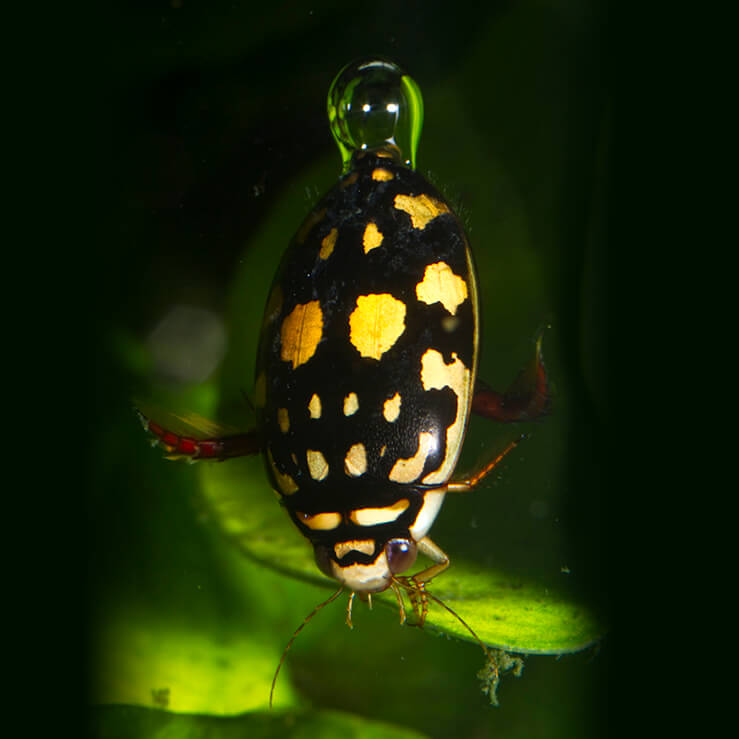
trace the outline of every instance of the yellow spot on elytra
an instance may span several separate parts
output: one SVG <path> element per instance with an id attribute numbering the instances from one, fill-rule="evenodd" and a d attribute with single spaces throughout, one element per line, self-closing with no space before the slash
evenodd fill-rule
<path id="1" fill-rule="evenodd" d="M 304 525 L 313 530 L 331 530 L 336 528 L 340 525 L 342 518 L 338 512 L 325 512 L 312 515 L 296 511 L 296 516 Z"/>
<path id="2" fill-rule="evenodd" d="M 383 234 L 378 229 L 374 222 L 369 222 L 366 227 L 363 236 L 363 244 L 364 252 L 367 253 L 373 249 L 378 247 L 382 244 L 383 238 Z"/>
<path id="3" fill-rule="evenodd" d="M 308 407 L 311 419 L 318 419 L 321 417 L 322 409 L 321 401 L 318 395 L 314 393 L 311 398 Z"/>
<path id="4" fill-rule="evenodd" d="M 383 415 L 388 422 L 394 422 L 399 417 L 401 402 L 401 395 L 396 392 L 394 396 L 384 402 L 383 409 Z"/>
<path id="5" fill-rule="evenodd" d="M 410 504 L 408 499 L 402 499 L 391 505 L 378 508 L 372 508 L 358 509 L 351 512 L 350 519 L 356 524 L 362 526 L 371 526 L 394 522 L 408 508 Z"/>
<path id="6" fill-rule="evenodd" d="M 277 418 L 279 427 L 283 434 L 288 432 L 290 426 L 290 422 L 288 412 L 286 408 L 278 408 L 277 413 Z"/>
<path id="7" fill-rule="evenodd" d="M 339 185 L 343 189 L 353 184 L 357 181 L 358 177 L 358 172 L 353 172 L 342 179 L 341 178 Z"/>
<path id="8" fill-rule="evenodd" d="M 421 361 L 421 380 L 425 390 L 450 388 L 457 397 L 457 410 L 455 418 L 446 433 L 446 455 L 440 467 L 422 479 L 425 484 L 436 484 L 446 482 L 453 471 L 461 444 L 462 437 L 471 399 L 470 389 L 471 383 L 469 370 L 456 353 L 452 353 L 453 362 L 447 366 L 441 353 L 433 349 L 429 349 L 423 355 Z"/>
<path id="9" fill-rule="evenodd" d="M 460 321 L 458 317 L 452 316 L 446 316 L 441 320 L 441 325 L 444 331 L 451 333 L 455 331 L 460 325 Z"/>
<path id="10" fill-rule="evenodd" d="M 371 294 L 358 297 L 356 307 L 350 316 L 350 341 L 362 357 L 372 358 L 377 360 L 394 345 L 405 329 L 406 305 L 389 294 Z"/>
<path id="11" fill-rule="evenodd" d="M 299 245 L 303 243 L 314 226 L 321 222 L 325 216 L 326 212 L 325 207 L 319 211 L 315 211 L 309 214 L 306 218 L 296 234 L 296 241 Z"/>
<path id="12" fill-rule="evenodd" d="M 404 211 L 410 215 L 413 227 L 419 229 L 424 229 L 428 223 L 443 213 L 451 212 L 446 204 L 425 194 L 421 194 L 417 196 L 411 196 L 399 194 L 395 197 L 394 202 L 395 208 Z"/>
<path id="13" fill-rule="evenodd" d="M 456 353 L 452 353 L 453 362 L 447 366 L 441 353 L 434 349 L 428 349 L 421 358 L 421 378 L 424 390 L 450 388 L 460 397 L 465 393 L 465 385 L 470 372 Z"/>
<path id="14" fill-rule="evenodd" d="M 261 408 L 265 406 L 266 400 L 266 377 L 264 372 L 262 370 L 255 381 L 254 402 L 256 407 Z"/>
<path id="15" fill-rule="evenodd" d="M 346 455 L 344 462 L 345 473 L 353 477 L 358 477 L 365 473 L 367 468 L 366 450 L 362 443 L 357 443 L 352 446 Z"/>
<path id="16" fill-rule="evenodd" d="M 350 392 L 344 399 L 343 410 L 344 416 L 351 416 L 358 410 L 359 406 L 357 394 L 354 392 Z"/>
<path id="17" fill-rule="evenodd" d="M 413 538 L 417 541 L 426 536 L 442 505 L 446 492 L 446 486 L 439 488 L 425 491 L 423 494 L 423 502 L 421 508 L 416 515 L 415 520 L 409 529 Z"/>
<path id="18" fill-rule="evenodd" d="M 372 173 L 372 179 L 376 181 L 388 181 L 394 179 L 394 174 L 390 171 L 384 168 L 375 168 Z"/>
<path id="19" fill-rule="evenodd" d="M 332 228 L 331 230 L 324 238 L 321 242 L 321 248 L 319 251 L 319 257 L 324 260 L 328 258 L 332 254 L 337 240 L 338 234 L 337 228 Z"/>
<path id="20" fill-rule="evenodd" d="M 407 459 L 398 459 L 389 474 L 389 479 L 395 482 L 404 483 L 409 483 L 414 481 L 419 477 L 423 470 L 428 455 L 436 450 L 436 442 L 434 434 L 430 432 L 420 432 L 418 439 L 418 447 L 416 453 L 411 457 Z"/>
<path id="21" fill-rule="evenodd" d="M 454 273 L 448 264 L 442 261 L 426 266 L 423 280 L 416 285 L 416 293 L 418 300 L 429 305 L 440 302 L 451 315 L 455 315 L 459 306 L 467 299 L 468 295 L 467 285 L 464 279 Z"/>
<path id="22" fill-rule="evenodd" d="M 321 481 L 327 477 L 329 470 L 328 464 L 323 454 L 319 451 L 311 450 L 307 450 L 306 457 L 311 477 L 317 481 Z"/>
<path id="23" fill-rule="evenodd" d="M 375 541 L 370 539 L 371 540 L 354 540 L 335 544 L 334 551 L 337 559 L 340 559 L 350 552 L 357 551 L 369 555 L 373 555 L 375 548 Z"/>
<path id="24" fill-rule="evenodd" d="M 385 454 L 387 450 L 387 446 L 385 445 L 383 445 L 380 450 L 379 455 L 380 457 L 384 457 Z"/>
<path id="25" fill-rule="evenodd" d="M 264 320 L 266 324 L 276 319 L 282 307 L 283 299 L 283 292 L 281 287 L 278 284 L 272 291 L 268 299 L 265 311 L 265 315 Z"/>
<path id="26" fill-rule="evenodd" d="M 302 304 L 298 304 L 284 320 L 281 329 L 281 360 L 292 363 L 294 369 L 310 360 L 314 354 L 322 337 L 323 327 L 323 315 L 318 300 Z"/>
<path id="27" fill-rule="evenodd" d="M 267 449 L 267 455 L 270 467 L 274 475 L 280 492 L 284 495 L 289 495 L 294 493 L 298 490 L 298 486 L 290 475 L 282 472 L 276 466 L 271 449 Z"/>

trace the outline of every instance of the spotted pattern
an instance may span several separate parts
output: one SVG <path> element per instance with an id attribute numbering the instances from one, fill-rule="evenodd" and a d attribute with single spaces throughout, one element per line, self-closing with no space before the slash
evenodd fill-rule
<path id="1" fill-rule="evenodd" d="M 414 196 L 399 194 L 395 196 L 394 203 L 395 208 L 409 214 L 414 228 L 422 230 L 433 220 L 440 215 L 450 212 L 448 206 L 443 202 L 424 193 Z"/>
<path id="2" fill-rule="evenodd" d="M 355 392 L 351 392 L 344 398 L 343 409 L 343 414 L 348 417 L 354 414 L 358 410 L 359 406 L 358 397 Z"/>
<path id="3" fill-rule="evenodd" d="M 282 308 L 284 296 L 281 286 L 276 285 L 270 294 L 267 305 L 265 309 L 265 315 L 264 319 L 265 323 L 271 323 L 279 314 Z"/>
<path id="4" fill-rule="evenodd" d="M 397 391 L 393 396 L 385 401 L 383 407 L 383 413 L 385 420 L 391 423 L 395 422 L 399 416 L 401 404 L 401 395 Z"/>
<path id="5" fill-rule="evenodd" d="M 321 531 L 333 530 L 341 524 L 342 518 L 341 514 L 337 512 L 324 512 L 312 515 L 296 511 L 295 514 L 299 521 L 312 530 Z"/>
<path id="6" fill-rule="evenodd" d="M 333 252 L 337 240 L 338 234 L 337 228 L 332 228 L 328 234 L 324 238 L 321 242 L 321 248 L 319 251 L 319 257 L 324 260 L 328 259 Z"/>
<path id="7" fill-rule="evenodd" d="M 405 330 L 406 305 L 388 293 L 363 295 L 357 298 L 356 306 L 350 316 L 350 341 L 362 357 L 379 360 L 395 343 Z"/>
<path id="8" fill-rule="evenodd" d="M 436 451 L 436 439 L 433 433 L 429 432 L 420 432 L 418 438 L 418 447 L 416 452 L 412 457 L 405 459 L 398 459 L 391 470 L 388 478 L 394 482 L 403 483 L 411 483 L 418 479 L 422 472 L 427 458 L 429 454 Z"/>
<path id="9" fill-rule="evenodd" d="M 385 590 L 390 579 L 384 545 L 391 537 L 425 537 L 439 510 L 464 434 L 477 355 L 477 300 L 473 266 L 461 226 L 439 194 L 414 171 L 374 152 L 358 155 L 351 170 L 303 223 L 282 263 L 265 312 L 255 392 L 259 428 L 267 443 L 265 457 L 272 484 L 300 531 L 315 544 L 329 547 L 331 574 L 358 593 Z"/>
<path id="10" fill-rule="evenodd" d="M 322 221 L 326 214 L 326 209 L 324 208 L 317 211 L 313 211 L 305 220 L 296 234 L 295 239 L 298 244 L 303 244 L 315 225 L 316 225 Z"/>
<path id="11" fill-rule="evenodd" d="M 356 183 L 359 176 L 357 172 L 352 172 L 342 179 L 339 184 L 342 189 L 344 189 Z"/>
<path id="12" fill-rule="evenodd" d="M 371 176 L 374 181 L 385 182 L 394 179 L 394 176 L 392 172 L 384 168 L 378 168 L 374 169 Z"/>
<path id="13" fill-rule="evenodd" d="M 446 492 L 446 487 L 439 490 L 430 490 L 425 492 L 423 504 L 414 521 L 410 528 L 410 533 L 417 542 L 424 537 L 430 529 L 442 505 Z"/>
<path id="14" fill-rule="evenodd" d="M 348 554 L 354 551 L 369 555 L 373 555 L 375 548 L 375 542 L 371 539 L 366 540 L 354 540 L 336 543 L 334 547 L 334 551 L 337 559 L 341 559 Z"/>
<path id="15" fill-rule="evenodd" d="M 286 408 L 279 408 L 277 412 L 277 418 L 279 427 L 283 434 L 288 433 L 290 426 L 289 414 Z"/>
<path id="16" fill-rule="evenodd" d="M 307 450 L 306 455 L 307 462 L 310 474 L 313 479 L 317 481 L 322 481 L 328 476 L 329 470 L 329 465 L 321 451 L 313 450 Z"/>
<path id="17" fill-rule="evenodd" d="M 352 477 L 358 477 L 364 474 L 367 469 L 367 459 L 365 446 L 361 443 L 356 443 L 350 448 L 345 457 L 344 463 L 344 467 L 346 474 Z"/>
<path id="18" fill-rule="evenodd" d="M 417 299 L 429 305 L 441 302 L 445 309 L 453 316 L 457 313 L 457 309 L 468 297 L 467 285 L 464 279 L 454 273 L 449 265 L 441 261 L 427 266 L 423 279 L 416 287 Z"/>
<path id="19" fill-rule="evenodd" d="M 470 371 L 456 353 L 452 353 L 452 363 L 447 366 L 441 353 L 434 349 L 428 349 L 422 357 L 421 381 L 425 390 L 450 388 L 457 397 L 457 407 L 455 419 L 447 429 L 446 435 L 447 441 L 447 448 L 455 448 L 454 441 L 461 438 L 469 409 L 471 384 L 470 379 Z M 451 474 L 456 463 L 456 455 L 448 455 L 440 468 L 423 478 L 424 484 L 435 484 L 445 482 Z"/>
<path id="20" fill-rule="evenodd" d="M 407 499 L 401 499 L 391 505 L 377 508 L 365 508 L 352 511 L 350 515 L 350 520 L 354 523 L 360 526 L 373 526 L 395 522 L 408 508 L 411 502 Z"/>
<path id="21" fill-rule="evenodd" d="M 322 406 L 320 398 L 315 392 L 311 398 L 308 406 L 309 414 L 311 419 L 320 419 L 322 412 Z"/>
<path id="22" fill-rule="evenodd" d="M 366 227 L 363 236 L 363 247 L 365 254 L 369 253 L 371 250 L 381 246 L 383 239 L 383 234 L 378 230 L 377 225 L 373 222 L 369 222 Z"/>
<path id="23" fill-rule="evenodd" d="M 442 329 L 446 332 L 451 333 L 457 330 L 460 325 L 460 321 L 458 317 L 454 316 L 445 316 L 441 322 Z"/>
<path id="24" fill-rule="evenodd" d="M 267 449 L 267 458 L 279 490 L 282 494 L 287 496 L 293 494 L 298 490 L 298 486 L 293 478 L 289 474 L 283 473 L 276 466 L 271 449 Z"/>
<path id="25" fill-rule="evenodd" d="M 281 360 L 292 363 L 294 369 L 310 360 L 315 353 L 323 334 L 323 316 L 319 301 L 315 300 L 304 304 L 298 304 L 284 320 L 281 327 Z"/>

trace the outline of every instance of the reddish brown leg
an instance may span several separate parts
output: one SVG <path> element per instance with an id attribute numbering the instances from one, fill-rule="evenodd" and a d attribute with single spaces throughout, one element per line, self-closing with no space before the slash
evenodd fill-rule
<path id="1" fill-rule="evenodd" d="M 459 481 L 451 482 L 447 484 L 447 492 L 470 492 L 492 472 L 502 461 L 526 436 L 522 435 L 517 439 L 510 442 L 505 449 L 475 472 Z"/>
<path id="2" fill-rule="evenodd" d="M 393 582 L 402 586 L 408 594 L 413 609 L 417 617 L 417 621 L 414 625 L 423 627 L 428 609 L 428 600 L 424 585 L 449 567 L 450 561 L 445 552 L 428 537 L 424 537 L 417 542 L 418 551 L 431 559 L 434 564 L 412 576 L 395 577 Z M 405 620 L 403 611 L 401 623 Z"/>
<path id="3" fill-rule="evenodd" d="M 193 437 L 179 434 L 165 428 L 136 410 L 140 420 L 145 430 L 152 435 L 153 444 L 163 449 L 167 459 L 183 459 L 189 461 L 207 460 L 220 461 L 235 457 L 252 455 L 258 453 L 262 447 L 257 430 L 218 437 L 200 439 Z"/>
<path id="4" fill-rule="evenodd" d="M 532 421 L 547 414 L 550 404 L 547 373 L 543 362 L 541 350 L 542 339 L 540 336 L 536 343 L 534 359 L 519 374 L 510 387 L 503 394 L 491 389 L 478 380 L 472 402 L 472 412 L 487 418 L 503 422 Z"/>

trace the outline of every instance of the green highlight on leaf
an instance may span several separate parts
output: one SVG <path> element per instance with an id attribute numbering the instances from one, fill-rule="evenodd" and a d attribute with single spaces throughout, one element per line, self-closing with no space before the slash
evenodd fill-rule
<path id="1" fill-rule="evenodd" d="M 90 735 L 102 739 L 213 739 L 242 739 L 246 737 L 259 737 L 263 739 L 284 739 L 287 735 L 293 739 L 311 739 L 315 737 L 343 737 L 354 739 L 422 739 L 425 735 L 415 731 L 343 712 L 323 710 L 319 711 L 254 712 L 232 717 L 169 713 L 165 711 L 137 706 L 104 706 L 93 709 L 90 722 Z"/>
<path id="2" fill-rule="evenodd" d="M 603 626 L 587 607 L 560 591 L 490 567 L 453 558 L 451 568 L 429 584 L 428 589 L 461 617 L 485 644 L 507 652 L 557 655 L 579 651 L 593 645 L 604 633 Z M 286 514 L 268 491 L 261 465 L 250 459 L 200 468 L 202 488 L 206 504 L 224 531 L 245 554 L 272 568 L 296 578 L 330 587 L 336 584 L 319 574 L 314 563 L 311 547 L 297 532 Z M 475 639 L 454 616 L 430 602 L 425 627 L 469 642 Z M 378 601 L 397 609 L 395 596 L 384 594 L 374 597 Z"/>
<path id="3" fill-rule="evenodd" d="M 123 704 L 158 707 L 176 713 L 207 713 L 215 715 L 226 715 L 267 708 L 269 689 L 280 650 L 278 643 L 268 643 L 260 634 L 248 635 L 213 621 L 208 629 L 199 629 L 185 622 L 177 623 L 171 615 L 158 618 L 149 608 L 120 608 L 110 610 L 103 626 L 95 636 L 96 678 L 91 687 L 92 702 L 99 704 Z M 290 683 L 286 681 L 277 697 L 276 707 L 292 705 L 295 699 Z"/>

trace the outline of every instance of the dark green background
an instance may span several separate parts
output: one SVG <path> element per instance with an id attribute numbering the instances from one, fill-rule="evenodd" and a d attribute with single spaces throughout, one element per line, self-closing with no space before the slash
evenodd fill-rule
<path id="1" fill-rule="evenodd" d="M 389 55 L 415 77 L 424 95 L 427 114 L 417 162 L 461 211 L 482 270 L 489 249 L 495 271 L 480 280 L 495 287 L 484 314 L 485 378 L 503 387 L 526 358 L 535 330 L 550 321 L 546 350 L 562 412 L 533 438 L 528 460 L 508 470 L 498 493 L 509 501 L 462 536 L 468 554 L 492 552 L 509 567 L 535 574 L 553 551 L 578 575 L 575 586 L 602 610 L 608 610 L 608 588 L 603 577 L 600 509 L 603 487 L 599 439 L 606 404 L 602 381 L 603 232 L 610 137 L 610 97 L 604 68 L 605 18 L 601 3 L 490 2 L 482 14 L 476 4 L 370 3 L 358 9 L 338 3 L 282 3 L 256 9 L 251 3 L 184 3 L 119 3 L 112 23 L 104 87 L 100 89 L 108 158 L 101 187 L 111 208 L 96 264 L 100 278 L 90 291 L 95 304 L 95 413 L 97 432 L 90 460 L 90 633 L 120 603 L 143 604 L 158 614 L 187 614 L 188 623 L 206 630 L 215 622 L 243 622 L 245 629 L 260 629 L 262 614 L 279 612 L 274 638 L 282 643 L 324 591 L 315 588 L 290 596 L 300 603 L 245 603 L 239 589 L 220 568 L 225 555 L 212 531 L 198 522 L 193 469 L 166 465 L 144 445 L 129 406 L 131 397 L 168 391 L 136 349 L 171 304 L 185 302 L 226 314 L 233 275 L 253 236 L 268 228 L 274 206 L 291 199 L 296 220 L 283 226 L 288 237 L 310 205 L 338 174 L 339 159 L 325 123 L 325 94 L 341 65 L 367 52 Z M 394 613 L 360 611 L 355 632 L 343 628 L 341 608 L 334 608 L 312 624 L 290 654 L 287 670 L 309 706 L 349 711 L 435 736 L 592 737 L 603 733 L 608 643 L 599 657 L 530 658 L 521 681 L 504 680 L 499 709 L 488 708 L 473 676 L 483 661 L 476 647 L 397 627 Z M 553 451 L 563 456 L 561 476 L 548 482 L 556 497 L 546 531 L 527 514 L 531 501 L 547 497 L 525 486 L 539 484 L 532 467 L 545 466 Z M 433 532 L 454 558 L 453 537 L 472 513 L 449 502 Z M 536 285 L 527 287 L 528 268 L 517 259 L 518 243 L 492 244 L 486 234 L 506 232 L 508 218 L 512 237 L 526 236 L 526 258 L 535 263 Z M 307 194 L 294 185 L 309 168 L 326 174 Z M 250 316 L 243 333 L 255 342 L 258 326 Z M 96 682 L 96 655 L 92 649 L 89 678 Z"/>

